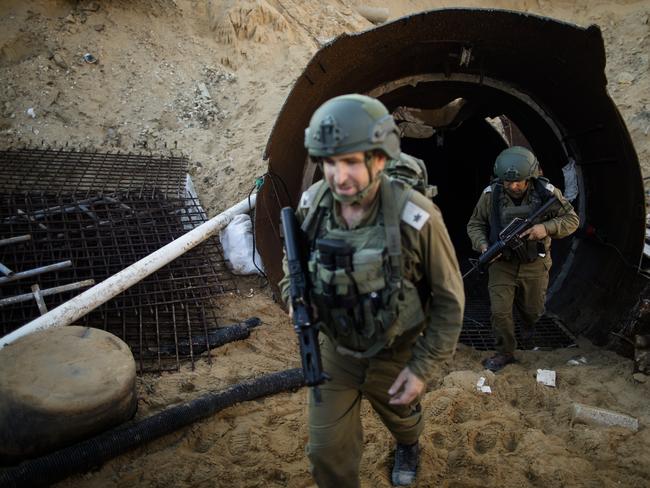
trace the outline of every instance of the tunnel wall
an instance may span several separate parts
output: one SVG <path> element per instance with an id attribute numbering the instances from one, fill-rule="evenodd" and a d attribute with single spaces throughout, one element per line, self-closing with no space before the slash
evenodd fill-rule
<path id="1" fill-rule="evenodd" d="M 304 131 L 314 110 L 330 97 L 352 92 L 377 95 L 390 109 L 409 103 L 422 108 L 438 108 L 461 95 L 473 98 L 486 116 L 502 111 L 507 111 L 528 139 L 541 164 L 552 176 L 561 175 L 561 169 L 572 157 L 577 165 L 581 193 L 577 205 L 582 225 L 552 276 L 550 308 L 564 318 L 575 333 L 601 327 L 597 319 L 604 302 L 616 307 L 612 293 L 630 278 L 629 269 L 640 260 L 645 226 L 645 207 L 642 179 L 638 160 L 623 120 L 606 92 L 605 53 L 601 33 L 597 25 L 584 28 L 539 16 L 510 11 L 477 9 L 442 9 L 409 16 L 361 33 L 340 36 L 316 53 L 294 85 L 274 125 L 265 152 L 271 175 L 260 192 L 256 217 L 256 241 L 273 286 L 281 277 L 282 246 L 279 233 L 279 213 L 281 206 L 295 205 L 304 187 L 313 180 L 313 169 L 308 166 L 303 145 Z M 474 202 L 479 194 L 466 195 Z"/>

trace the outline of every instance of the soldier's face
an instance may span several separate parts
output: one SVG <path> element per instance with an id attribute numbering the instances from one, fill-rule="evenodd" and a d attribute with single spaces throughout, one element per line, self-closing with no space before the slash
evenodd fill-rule
<path id="1" fill-rule="evenodd" d="M 353 196 L 367 187 L 371 180 L 371 176 L 365 163 L 365 153 L 360 151 L 338 155 L 323 159 L 323 168 L 324 176 L 330 187 L 337 193 L 344 196 Z M 370 165 L 370 169 L 372 173 L 372 181 L 374 181 L 379 173 L 384 169 L 386 158 L 382 155 L 377 155 L 373 157 Z"/>
<path id="2" fill-rule="evenodd" d="M 529 185 L 528 180 L 520 180 L 516 181 L 504 181 L 504 187 L 507 193 L 511 196 L 515 198 L 520 198 L 523 196 Z"/>

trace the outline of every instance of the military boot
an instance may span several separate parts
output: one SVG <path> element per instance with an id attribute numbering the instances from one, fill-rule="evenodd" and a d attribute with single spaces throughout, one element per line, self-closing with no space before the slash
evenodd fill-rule
<path id="1" fill-rule="evenodd" d="M 515 358 L 512 354 L 502 353 L 498 353 L 493 356 L 489 358 L 484 360 L 482 364 L 485 368 L 494 372 L 497 372 L 504 368 L 508 364 L 516 362 Z"/>
<path id="2" fill-rule="evenodd" d="M 415 480 L 417 472 L 420 451 L 418 442 L 410 445 L 398 443 L 395 450 L 395 459 L 392 474 L 392 482 L 393 486 L 407 486 L 412 484 Z"/>

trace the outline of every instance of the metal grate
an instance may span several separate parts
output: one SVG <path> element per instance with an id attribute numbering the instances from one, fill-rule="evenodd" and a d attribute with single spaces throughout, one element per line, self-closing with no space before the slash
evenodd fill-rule
<path id="1" fill-rule="evenodd" d="M 3 169 L 3 192 L 10 193 L 26 192 L 33 194 L 40 192 L 73 195 L 78 198 L 121 192 L 125 192 L 142 197 L 148 196 L 153 197 L 154 192 L 167 196 L 182 196 L 185 191 L 185 176 L 187 172 L 187 159 L 183 157 L 128 154 L 92 153 L 47 149 L 45 150 L 12 150 L 0 151 L 0 165 Z"/>
<path id="2" fill-rule="evenodd" d="M 495 340 L 490 321 L 490 302 L 487 293 L 487 276 L 472 278 L 466 285 L 466 305 L 462 329 L 459 341 L 464 344 L 471 346 L 478 350 L 494 350 Z M 568 331 L 559 318 L 545 313 L 537 322 L 532 337 L 526 340 L 522 339 L 522 322 L 516 310 L 514 314 L 515 324 L 515 332 L 518 348 L 523 350 L 540 349 L 555 349 L 575 346 L 575 337 Z"/>
<path id="3" fill-rule="evenodd" d="M 8 179 L 17 184 L 0 192 L 0 238 L 30 235 L 28 240 L 0 247 L 0 262 L 15 273 L 57 263 L 72 262 L 68 266 L 20 280 L 1 282 L 9 278 L 0 275 L 0 299 L 33 292 L 30 285 L 37 284 L 41 290 L 90 279 L 98 283 L 151 253 L 207 220 L 197 198 L 185 192 L 185 173 L 187 161 L 180 158 L 152 158 L 147 165 L 144 157 L 104 154 L 68 153 L 46 151 L 12 152 L 23 165 L 16 164 L 6 153 L 0 153 L 0 160 L 10 160 Z M 218 240 L 213 237 L 177 259 L 83 318 L 81 324 L 105 329 L 124 339 L 135 353 L 140 371 L 178 369 L 180 359 L 194 359 L 194 349 L 182 345 L 196 343 L 197 336 L 208 338 L 209 332 L 218 326 L 213 310 L 215 296 L 237 289 L 232 276 L 226 268 Z M 22 302 L 0 307 L 0 329 L 4 335 L 39 316 L 36 300 Z M 53 179 L 37 183 L 38 191 L 30 190 L 20 178 L 31 171 L 25 165 L 35 162 L 35 173 L 41 170 L 49 154 L 56 155 L 42 177 Z M 80 164 L 90 163 L 95 179 L 88 170 L 78 179 L 63 180 L 59 178 L 76 160 Z M 43 297 L 46 308 L 51 309 L 78 294 L 80 289 Z"/>

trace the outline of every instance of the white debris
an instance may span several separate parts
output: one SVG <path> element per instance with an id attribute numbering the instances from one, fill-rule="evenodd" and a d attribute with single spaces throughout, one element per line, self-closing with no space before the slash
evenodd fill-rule
<path id="1" fill-rule="evenodd" d="M 635 432 L 638 431 L 639 425 L 638 419 L 630 416 L 613 411 L 577 403 L 573 403 L 573 422 L 577 422 L 595 425 L 608 426 L 620 426 L 631 430 Z"/>
<path id="2" fill-rule="evenodd" d="M 198 87 L 201 94 L 205 99 L 210 99 L 211 97 L 210 93 L 206 85 L 202 82 L 198 84 Z"/>
<path id="3" fill-rule="evenodd" d="M 26 112 L 28 116 L 32 117 L 30 118 L 35 118 L 36 116 L 36 112 L 35 114 L 34 108 L 30 107 L 31 108 L 28 108 Z"/>
<path id="4" fill-rule="evenodd" d="M 476 386 L 477 391 L 488 394 L 491 394 L 492 391 L 490 386 L 489 385 L 485 385 L 486 378 L 482 376 L 478 379 Z"/>
<path id="5" fill-rule="evenodd" d="M 579 191 L 577 176 L 576 164 L 574 158 L 569 158 L 569 163 L 562 167 L 565 185 L 564 195 L 571 203 L 575 200 L 578 195 Z"/>
<path id="6" fill-rule="evenodd" d="M 587 364 L 587 359 L 583 356 L 575 356 L 573 357 L 567 361 L 567 365 L 577 366 Z"/>
<path id="7" fill-rule="evenodd" d="M 537 372 L 537 382 L 547 386 L 556 387 L 556 372 L 552 370 L 538 369 Z"/>

